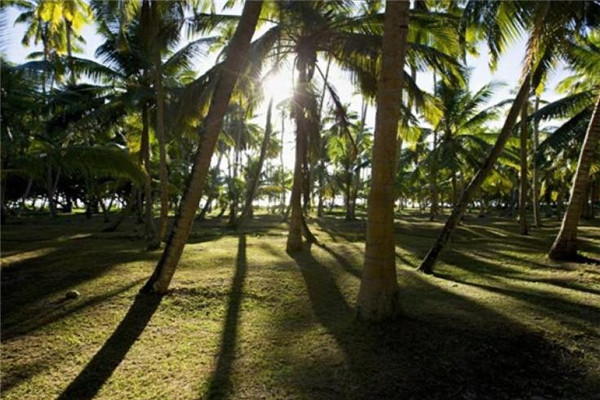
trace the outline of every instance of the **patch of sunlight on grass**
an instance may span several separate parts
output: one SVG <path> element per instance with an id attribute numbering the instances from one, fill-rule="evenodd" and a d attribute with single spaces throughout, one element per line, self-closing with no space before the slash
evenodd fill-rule
<path id="1" fill-rule="evenodd" d="M 49 247 L 45 248 L 27 251 L 19 252 L 0 258 L 0 264 L 2 268 L 10 267 L 17 264 L 34 259 L 43 257 L 55 251 L 57 247 Z"/>

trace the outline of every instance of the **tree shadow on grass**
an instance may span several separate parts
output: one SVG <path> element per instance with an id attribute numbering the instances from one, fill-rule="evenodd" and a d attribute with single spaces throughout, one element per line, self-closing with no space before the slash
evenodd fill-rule
<path id="1" fill-rule="evenodd" d="M 113 297 L 121 294 L 127 291 L 146 279 L 142 278 L 134 281 L 122 286 L 90 298 L 78 300 L 75 304 L 71 305 L 66 303 L 74 300 L 60 300 L 54 303 L 51 309 L 47 309 L 37 317 L 24 319 L 12 325 L 8 324 L 3 328 L 2 337 L 3 342 L 19 336 L 26 335 L 44 326 L 61 320 L 72 314 L 77 313 L 87 308 L 100 304 Z"/>
<path id="2" fill-rule="evenodd" d="M 161 298 L 157 296 L 138 295 L 125 317 L 111 336 L 86 366 L 56 400 L 82 400 L 93 399 L 104 384 L 114 372 L 143 331 L 160 304 Z"/>
<path id="3" fill-rule="evenodd" d="M 529 332 L 490 309 L 432 284 L 417 274 L 411 279 L 411 290 L 400 295 L 408 307 L 414 307 L 417 300 L 412 297 L 429 293 L 440 305 L 451 303 L 456 311 L 471 318 L 496 321 L 497 330 L 466 328 L 458 319 L 429 314 L 415 319 L 406 316 L 387 324 L 365 324 L 355 320 L 354 311 L 337 285 L 333 267 L 329 267 L 309 253 L 305 252 L 294 256 L 305 282 L 311 307 L 317 320 L 333 338 L 343 356 L 343 361 L 331 361 L 332 354 L 319 349 L 311 358 L 295 354 L 289 362 L 291 368 L 282 379 L 308 398 L 331 399 L 509 399 L 539 396 L 548 399 L 560 398 L 582 380 L 583 375 L 575 359 L 565 350 L 540 336 Z M 278 324 L 280 328 L 294 329 L 294 325 Z M 432 306 L 433 313 L 444 313 Z"/>
<path id="4" fill-rule="evenodd" d="M 231 379 L 232 365 L 235 358 L 235 354 L 238 331 L 238 326 L 241 304 L 243 296 L 243 289 L 247 268 L 246 245 L 246 235 L 239 235 L 238 250 L 235 271 L 230 292 L 228 305 L 221 338 L 220 349 L 216 365 L 214 370 L 209 380 L 209 384 L 207 392 L 204 398 L 208 400 L 219 400 L 228 398 L 231 389 Z"/>

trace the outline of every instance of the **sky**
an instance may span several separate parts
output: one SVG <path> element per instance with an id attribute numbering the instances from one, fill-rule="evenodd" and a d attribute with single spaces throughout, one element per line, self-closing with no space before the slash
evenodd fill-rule
<path id="1" fill-rule="evenodd" d="M 467 65 L 471 68 L 470 89 L 475 90 L 492 81 L 504 83 L 495 93 L 491 100 L 489 105 L 497 103 L 511 96 L 511 91 L 516 89 L 521 72 L 526 38 L 522 38 L 513 44 L 499 60 L 496 70 L 491 71 L 488 64 L 489 60 L 486 47 L 483 43 L 478 47 L 479 57 L 468 56 Z M 7 57 L 8 61 L 19 64 L 27 61 L 27 55 L 34 51 L 40 50 L 40 46 L 24 47 L 21 43 L 25 30 L 25 24 L 13 24 L 20 11 L 11 8 L 5 15 L 7 31 L 2 34 L 1 50 Z M 292 89 L 292 75 L 291 66 L 287 66 L 278 75 L 266 83 L 266 92 L 264 104 L 258 111 L 255 123 L 264 126 L 264 117 L 269 96 L 273 96 L 275 104 L 289 96 Z M 349 103 L 352 110 L 359 113 L 362 102 L 361 96 L 356 93 L 356 88 L 351 84 L 349 74 L 332 65 L 330 73 L 330 82 L 337 92 L 343 103 Z M 90 25 L 83 28 L 82 35 L 87 43 L 83 47 L 83 53 L 77 56 L 94 59 L 94 51 L 102 42 L 102 38 L 97 34 L 95 26 Z M 294 141 L 292 120 L 285 120 L 284 161 L 287 168 L 293 168 L 294 156 Z M 554 91 L 556 84 L 569 75 L 569 71 L 560 66 L 549 77 L 545 92 L 541 98 L 551 101 L 561 96 Z M 417 82 L 422 88 L 431 92 L 433 84 L 433 74 L 428 72 L 418 73 Z M 213 65 L 215 59 L 214 55 L 197 64 L 202 73 Z M 373 128 L 375 117 L 375 108 L 371 105 L 367 112 L 367 126 Z M 273 125 L 278 131 L 282 125 L 278 113 L 274 113 Z M 321 59 L 319 63 L 323 72 L 326 68 L 325 62 Z M 234 9 L 227 13 L 239 13 L 239 5 L 238 10 Z M 499 127 L 503 121 L 497 121 Z M 258 31 L 257 36 L 262 32 Z"/>

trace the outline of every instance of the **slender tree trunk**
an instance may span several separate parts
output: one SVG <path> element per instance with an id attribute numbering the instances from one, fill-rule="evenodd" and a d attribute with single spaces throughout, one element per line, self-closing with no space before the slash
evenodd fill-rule
<path id="1" fill-rule="evenodd" d="M 352 221 L 355 219 L 353 211 L 352 200 L 352 187 L 353 177 L 351 169 L 351 165 L 347 165 L 345 169 L 346 169 L 345 173 L 344 192 L 345 210 L 346 208 L 345 217 L 345 221 Z"/>
<path id="2" fill-rule="evenodd" d="M 297 62 L 298 80 L 295 90 L 294 97 L 294 116 L 297 126 L 296 141 L 295 162 L 292 191 L 290 202 L 291 213 L 286 249 L 287 253 L 294 253 L 302 250 L 302 215 L 303 211 L 302 202 L 302 195 L 306 185 L 305 184 L 308 178 L 305 174 L 306 159 L 308 140 L 308 127 L 306 114 L 308 103 L 308 87 L 309 83 L 307 73 L 309 55 L 299 53 Z"/>
<path id="3" fill-rule="evenodd" d="M 203 139 L 195 156 L 193 168 L 172 230 L 167 241 L 167 245 L 153 274 L 144 287 L 143 291 L 163 293 L 167 290 L 188 238 L 201 195 L 207 173 L 209 169 L 211 160 L 223 122 L 235 83 L 247 62 L 250 41 L 255 31 L 256 25 L 262 6 L 262 1 L 246 1 L 242 14 L 233 37 L 230 42 L 226 58 L 223 64 L 223 71 L 216 85 L 204 127 Z"/>
<path id="4" fill-rule="evenodd" d="M 317 216 L 322 218 L 324 205 L 323 202 L 324 192 L 325 176 L 326 172 L 325 159 L 325 154 L 326 148 L 322 143 L 320 147 L 321 154 L 319 162 L 318 181 L 319 186 L 318 195 Z M 322 120 L 322 113 L 329 76 L 330 68 L 332 59 L 329 57 L 327 64 L 323 85 L 321 96 L 319 104 L 318 119 L 319 127 L 322 128 L 321 122 Z"/>
<path id="5" fill-rule="evenodd" d="M 54 196 L 55 186 L 53 182 L 53 174 L 52 169 L 49 165 L 47 168 L 47 174 L 46 181 L 48 200 L 49 205 L 50 213 L 52 217 L 56 217 L 57 213 L 56 206 L 56 202 Z M 57 177 L 58 180 L 58 174 Z"/>
<path id="6" fill-rule="evenodd" d="M 357 302 L 357 313 L 360 318 L 368 320 L 381 320 L 393 317 L 399 312 L 398 291 L 395 260 L 394 210 L 395 192 L 394 188 L 396 159 L 396 148 L 402 84 L 402 74 L 406 54 L 410 3 L 406 1 L 387 1 L 386 5 L 382 49 L 382 63 L 378 86 L 372 169 L 371 188 L 368 203 L 367 232 L 364 267 Z"/>
<path id="7" fill-rule="evenodd" d="M 285 112 L 282 108 L 281 115 L 281 138 L 280 159 L 280 163 L 281 185 L 281 200 L 280 204 L 281 212 L 281 216 L 286 214 L 285 208 L 286 209 L 286 199 L 285 180 L 284 175 L 285 171 L 284 168 L 284 148 L 285 126 Z"/>
<path id="8" fill-rule="evenodd" d="M 539 121 L 537 120 L 533 122 L 533 145 L 532 172 L 532 200 L 534 224 L 535 228 L 540 228 L 542 225 L 540 213 L 539 195 L 540 197 L 539 189 L 538 168 L 535 160 L 539 145 Z M 536 95 L 535 104 L 535 112 L 538 112 L 540 99 Z"/>
<path id="9" fill-rule="evenodd" d="M 527 214 L 527 193 L 528 189 L 527 184 L 528 180 L 527 173 L 527 157 L 528 153 L 527 148 L 528 127 L 527 122 L 527 109 L 528 103 L 526 100 L 521 111 L 520 142 L 520 180 L 519 203 L 519 230 L 521 235 L 528 235 Z"/>
<path id="10" fill-rule="evenodd" d="M 432 152 L 433 152 L 431 160 L 430 181 L 430 193 L 431 197 L 430 204 L 430 221 L 433 221 L 438 213 L 438 198 L 437 175 L 437 158 L 435 154 L 437 143 L 437 131 L 434 131 L 433 134 Z"/>
<path id="11" fill-rule="evenodd" d="M 577 233 L 580 216 L 586 199 L 585 196 L 589 180 L 591 165 L 595 158 L 598 142 L 600 138 L 600 95 L 596 102 L 595 106 L 582 147 L 576 172 L 573 180 L 569 203 L 567 210 L 564 216 L 560 231 L 548 255 L 551 259 L 558 260 L 564 260 L 575 259 L 577 256 Z"/>
<path id="12" fill-rule="evenodd" d="M 256 172 L 250 184 L 244 208 L 240 216 L 235 222 L 234 226 L 238 229 L 242 226 L 252 209 L 252 204 L 257 192 L 260 180 L 260 176 L 262 171 L 272 131 L 271 119 L 273 100 L 271 97 L 267 111 L 265 133 L 261 148 Z"/>
<path id="13" fill-rule="evenodd" d="M 202 209 L 198 217 L 196 218 L 199 220 L 204 220 L 207 213 L 209 212 L 211 204 L 215 197 L 212 191 L 208 196 L 203 208 Z M 222 161 L 223 152 L 219 152 L 217 163 L 215 169 L 217 172 L 217 179 L 220 170 L 220 166 Z"/>
<path id="14" fill-rule="evenodd" d="M 69 80 L 71 85 L 76 85 L 76 75 L 74 71 L 72 55 L 72 42 L 71 44 L 72 36 L 72 22 L 66 18 L 64 20 L 65 22 L 66 36 L 67 52 L 69 59 L 70 76 Z"/>
<path id="15" fill-rule="evenodd" d="M 149 120 L 148 105 L 143 103 L 142 110 L 142 127 L 141 150 L 141 155 L 143 159 L 143 165 L 147 175 L 144 185 L 144 190 L 145 212 L 144 216 L 145 226 L 145 237 L 147 244 L 147 249 L 152 250 L 156 249 L 160 246 L 153 218 L 153 205 L 151 181 L 150 149 L 149 126 Z"/>
<path id="16" fill-rule="evenodd" d="M 531 76 L 528 72 L 525 77 L 517 95 L 511 107 L 501 131 L 495 143 L 479 171 L 475 175 L 464 192 L 461 199 L 458 204 L 453 210 L 439 236 L 434 244 L 419 267 L 419 271 L 426 273 L 433 273 L 433 268 L 437 259 L 460 220 L 472 198 L 476 194 L 484 180 L 488 176 L 509 138 L 518 116 L 529 95 Z"/>
<path id="17" fill-rule="evenodd" d="M 233 172 L 231 182 L 231 193 L 230 212 L 228 224 L 229 226 L 233 226 L 237 216 L 237 210 L 239 199 L 239 195 L 237 185 L 238 170 L 240 165 L 240 149 L 239 147 L 241 143 L 243 126 L 242 125 L 242 121 L 244 116 L 241 112 L 238 121 L 239 122 L 237 132 L 237 139 L 234 145 L 234 159 L 232 171 Z"/>
<path id="18" fill-rule="evenodd" d="M 117 230 L 120 225 L 131 213 L 135 204 L 138 190 L 133 188 L 128 199 L 125 207 L 121 211 L 119 215 L 115 221 L 111 225 L 107 227 L 102 230 L 104 232 L 113 232 Z"/>
<path id="19" fill-rule="evenodd" d="M 28 198 L 32 188 L 33 180 L 32 178 L 29 178 L 24 194 L 22 195 L 20 208 L 21 210 L 25 210 L 26 208 L 26 204 L 25 202 L 27 198 Z"/>
<path id="20" fill-rule="evenodd" d="M 592 186 L 590 196 L 590 219 L 595 219 L 596 213 L 595 203 L 598 201 L 599 193 L 599 187 L 598 182 L 592 182 Z"/>
<path id="21" fill-rule="evenodd" d="M 169 190 L 168 175 L 166 155 L 166 143 L 164 117 L 165 100 L 162 77 L 162 61 L 159 51 L 155 51 L 155 76 L 156 98 L 156 131 L 159 147 L 159 168 L 160 190 L 160 206 L 159 235 L 158 239 L 162 242 L 166 239 L 167 224 L 169 207 Z"/>

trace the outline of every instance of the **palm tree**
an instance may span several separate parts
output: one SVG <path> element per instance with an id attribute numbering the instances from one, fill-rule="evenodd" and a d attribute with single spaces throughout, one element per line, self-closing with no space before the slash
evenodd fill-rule
<path id="1" fill-rule="evenodd" d="M 536 89 L 548 71 L 564 53 L 568 46 L 568 40 L 578 33 L 585 32 L 582 25 L 592 28 L 599 24 L 600 3 L 554 2 L 547 1 L 518 3 L 514 2 L 486 2 L 472 1 L 467 4 L 465 11 L 465 25 L 473 22 L 477 25 L 487 27 L 483 34 L 487 36 L 493 58 L 492 61 L 505 46 L 510 36 L 523 29 L 528 29 L 530 33 L 527 49 L 526 63 L 522 75 L 521 85 L 495 143 L 482 165 L 465 190 L 434 244 L 419 267 L 420 272 L 433 273 L 433 266 L 475 194 L 479 189 L 500 155 L 512 131 L 516 121 L 532 89 Z M 508 19 L 508 15 L 514 16 Z"/>
<path id="2" fill-rule="evenodd" d="M 579 221 L 587 196 L 591 164 L 597 155 L 597 146 L 600 140 L 600 95 L 596 102 L 593 112 L 582 147 L 575 175 L 573 180 L 568 208 L 564 216 L 560 230 L 556 239 L 548 254 L 551 259 L 560 260 L 574 260 L 577 256 L 577 230 Z"/>
<path id="3" fill-rule="evenodd" d="M 382 63 L 377 95 L 377 109 L 374 138 L 371 187 L 368 202 L 367 234 L 364 267 L 358 296 L 357 309 L 359 317 L 369 320 L 380 320 L 392 317 L 399 311 L 398 296 L 398 288 L 395 261 L 394 204 L 394 185 L 396 154 L 396 147 L 402 83 L 402 73 L 406 54 L 410 3 L 406 1 L 387 1 L 386 6 L 382 50 Z"/>
<path id="4" fill-rule="evenodd" d="M 489 107 L 483 107 L 492 97 L 498 85 L 494 83 L 483 85 L 476 93 L 471 93 L 468 88 L 468 78 L 464 84 L 450 84 L 440 81 L 434 89 L 438 100 L 439 115 L 434 114 L 427 118 L 433 128 L 429 131 L 433 136 L 434 147 L 428 159 L 432 173 L 436 177 L 430 182 L 434 185 L 433 192 L 437 192 L 437 178 L 440 173 L 440 168 L 451 171 L 449 178 L 452 184 L 452 204 L 455 205 L 459 195 L 459 190 L 457 182 L 459 176 L 469 167 L 477 168 L 479 164 L 479 154 L 488 149 L 487 137 L 491 136 L 486 125 L 496 118 L 503 102 Z"/>
<path id="5" fill-rule="evenodd" d="M 188 238 L 202 192 L 207 173 L 210 167 L 211 158 L 214 151 L 232 93 L 239 75 L 242 71 L 249 52 L 250 41 L 255 31 L 256 26 L 262 7 L 262 1 L 247 1 L 244 5 L 243 11 L 235 32 L 227 49 L 227 56 L 223 63 L 223 68 L 213 94 L 210 107 L 204 123 L 204 133 L 202 143 L 194 158 L 194 163 L 187 187 L 165 249 L 159 262 L 156 267 L 154 272 L 142 290 L 148 292 L 164 293 L 168 288 Z"/>
<path id="6" fill-rule="evenodd" d="M 294 184 L 290 201 L 291 215 L 286 249 L 291 252 L 302 250 L 302 231 L 310 236 L 305 223 L 303 230 L 302 195 L 309 196 L 306 189 L 310 186 L 307 151 L 311 150 L 317 157 L 320 150 L 319 139 L 318 101 L 311 85 L 315 71 L 325 77 L 318 64 L 318 56 L 323 55 L 343 69 L 351 72 L 353 81 L 361 88 L 364 94 L 370 97 L 375 96 L 377 77 L 376 71 L 380 56 L 383 15 L 379 13 L 379 7 L 366 7 L 357 17 L 352 6 L 342 2 L 278 2 L 281 18 L 283 48 L 296 55 L 295 68 L 297 75 L 294 93 L 293 116 L 296 122 L 296 164 L 294 170 Z M 420 69 L 434 68 L 449 79 L 459 75 L 459 63 L 442 50 L 452 49 L 458 42 L 453 31 L 454 18 L 443 13 L 427 13 L 415 12 L 414 19 L 426 40 L 411 41 L 408 51 L 408 59 Z M 331 85 L 327 83 L 326 87 L 336 109 L 342 113 L 343 105 Z M 417 98 L 420 90 L 413 80 L 406 76 L 407 92 Z"/>
<path id="7" fill-rule="evenodd" d="M 252 204 L 256 195 L 260 180 L 260 177 L 262 173 L 264 162 L 267 155 L 267 150 L 269 146 L 272 129 L 271 118 L 273 101 L 271 97 L 267 110 L 265 132 L 260 151 L 258 162 L 256 166 L 256 170 L 252 176 L 251 181 L 248 186 L 244 207 L 240 215 L 235 221 L 234 226 L 238 229 L 241 227 L 249 215 L 252 208 Z"/>
<path id="8" fill-rule="evenodd" d="M 526 100 L 521 111 L 520 134 L 520 166 L 519 183 L 520 181 L 519 190 L 519 230 L 521 235 L 528 235 L 527 212 L 527 193 L 528 189 L 527 178 L 528 180 L 527 171 L 527 157 L 528 153 L 527 146 L 528 133 L 527 112 L 528 104 Z"/>
<path id="9" fill-rule="evenodd" d="M 573 180 L 568 208 L 564 216 L 561 228 L 553 245 L 548 254 L 550 258 L 558 260 L 571 260 L 577 258 L 577 233 L 578 223 L 587 198 L 588 189 L 593 193 L 590 183 L 590 173 L 591 165 L 598 162 L 598 143 L 600 135 L 600 118 L 599 113 L 600 96 L 599 67 L 600 56 L 597 50 L 600 43 L 600 34 L 593 33 L 585 40 L 578 40 L 571 43 L 568 52 L 568 58 L 576 69 L 577 73 L 559 84 L 562 89 L 569 88 L 571 93 L 564 98 L 547 105 L 538 111 L 534 117 L 537 120 L 554 116 L 563 117 L 570 114 L 569 119 L 564 123 L 539 147 L 542 152 L 548 146 L 559 148 L 564 147 L 565 141 L 574 136 L 578 136 L 577 132 L 589 117 L 589 122 L 584 137 L 575 174 Z M 592 101 L 596 96 L 595 105 Z"/>

